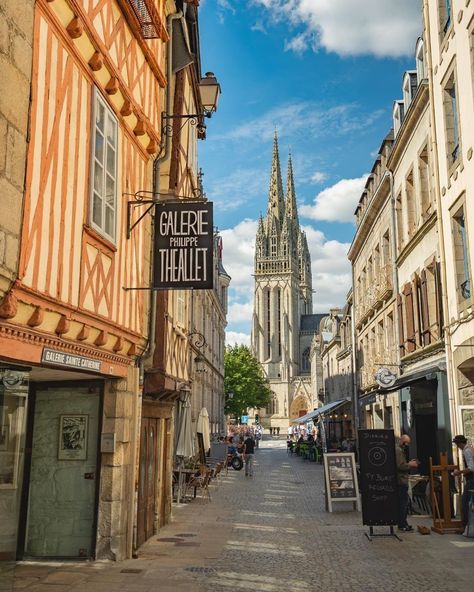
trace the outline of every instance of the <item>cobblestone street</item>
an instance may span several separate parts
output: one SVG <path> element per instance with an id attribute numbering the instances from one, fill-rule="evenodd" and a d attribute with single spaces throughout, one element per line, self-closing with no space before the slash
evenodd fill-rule
<path id="1" fill-rule="evenodd" d="M 211 488 L 212 503 L 199 500 L 175 508 L 173 523 L 162 530 L 140 549 L 138 558 L 117 564 L 105 562 L 85 563 L 22 563 L 2 574 L 0 590 L 30 590 L 34 592 L 148 592 L 209 591 L 246 590 L 272 592 L 279 590 L 341 592 L 409 591 L 452 592 L 471 589 L 474 578 L 474 541 L 455 535 L 422 536 L 416 532 L 402 535 L 402 542 L 391 538 L 368 541 L 359 514 L 348 507 L 330 514 L 324 511 L 323 471 L 321 466 L 287 455 L 284 441 L 265 441 L 256 454 L 255 476 L 247 479 L 243 472 L 230 471 L 221 484 Z M 411 522 L 430 525 L 427 518 L 419 518 Z"/>

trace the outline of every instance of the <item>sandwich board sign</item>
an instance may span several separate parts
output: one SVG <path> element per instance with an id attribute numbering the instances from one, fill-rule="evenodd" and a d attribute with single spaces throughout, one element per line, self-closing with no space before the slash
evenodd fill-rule
<path id="1" fill-rule="evenodd" d="M 327 507 L 329 512 L 332 512 L 332 503 L 352 501 L 355 510 L 359 508 L 359 494 L 357 477 L 355 463 L 355 457 L 354 453 L 345 452 L 343 453 L 328 453 L 324 454 L 324 462 L 326 493 Z"/>

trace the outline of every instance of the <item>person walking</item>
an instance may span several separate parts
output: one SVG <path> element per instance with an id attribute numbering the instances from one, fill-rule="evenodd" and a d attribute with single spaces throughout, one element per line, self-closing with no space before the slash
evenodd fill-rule
<path id="1" fill-rule="evenodd" d="M 409 436 L 405 434 L 400 437 L 399 445 L 395 447 L 397 470 L 397 475 L 399 495 L 398 529 L 405 532 L 409 532 L 413 531 L 413 527 L 407 523 L 407 518 L 409 502 L 408 487 L 408 478 L 410 470 L 418 467 L 418 460 L 413 460 L 407 461 L 405 452 L 405 448 L 410 444 L 411 440 Z"/>
<path id="2" fill-rule="evenodd" d="M 469 503 L 474 491 L 474 452 L 472 448 L 467 442 L 467 438 L 463 435 L 456 435 L 453 440 L 453 442 L 462 452 L 465 468 L 461 470 L 457 469 L 453 471 L 453 475 L 458 476 L 464 476 L 465 481 L 463 494 L 461 500 L 462 524 L 464 528 L 463 533 L 464 536 L 468 536 L 469 518 Z"/>
<path id="3" fill-rule="evenodd" d="M 253 463 L 255 448 L 255 441 L 250 432 L 248 434 L 244 442 L 244 448 L 243 455 L 244 453 L 245 471 L 245 476 L 253 477 Z"/>

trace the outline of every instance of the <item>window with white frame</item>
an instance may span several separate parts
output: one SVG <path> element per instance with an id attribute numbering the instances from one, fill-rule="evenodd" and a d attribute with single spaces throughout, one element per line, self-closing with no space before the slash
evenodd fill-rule
<path id="1" fill-rule="evenodd" d="M 92 226 L 108 239 L 115 241 L 116 229 L 117 197 L 117 147 L 118 125 L 115 117 L 98 91 L 94 89 L 94 113 L 91 170 L 91 190 L 90 221 Z"/>
<path id="2" fill-rule="evenodd" d="M 424 47 L 424 43 L 422 38 L 419 38 L 417 42 L 415 54 L 416 58 L 416 67 L 418 82 L 420 82 L 426 78 L 425 70 Z"/>
<path id="3" fill-rule="evenodd" d="M 454 253 L 456 269 L 456 284 L 459 304 L 463 304 L 469 301 L 471 297 L 470 274 L 470 265 L 468 241 L 465 222 L 464 206 L 461 206 L 455 213 L 452 218 L 453 228 L 453 233 Z"/>
<path id="4" fill-rule="evenodd" d="M 452 0 L 438 0 L 439 18 L 440 38 L 443 39 L 450 26 L 452 22 Z"/>
<path id="5" fill-rule="evenodd" d="M 448 164 L 450 165 L 456 162 L 460 155 L 460 136 L 459 119 L 457 97 L 457 86 L 454 71 L 453 71 L 444 87 L 444 108 L 446 139 L 446 145 Z"/>
<path id="6" fill-rule="evenodd" d="M 404 105 L 403 101 L 395 101 L 393 108 L 393 121 L 394 135 L 397 135 L 403 121 L 404 113 Z"/>

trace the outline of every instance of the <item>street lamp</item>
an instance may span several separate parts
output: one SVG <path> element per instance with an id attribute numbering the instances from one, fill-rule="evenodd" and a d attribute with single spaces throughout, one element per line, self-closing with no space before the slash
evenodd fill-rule
<path id="1" fill-rule="evenodd" d="M 202 122 L 203 118 L 210 118 L 214 112 L 216 112 L 220 94 L 221 94 L 221 87 L 213 72 L 207 72 L 204 78 L 202 78 L 199 84 L 199 90 L 200 100 L 202 107 L 202 112 L 191 114 L 170 115 L 164 112 L 161 115 L 161 127 L 163 135 L 172 136 L 173 132 L 173 125 L 168 124 L 168 120 L 184 120 L 183 126 L 188 120 L 191 125 L 197 126 L 198 136 L 201 139 L 205 139 L 206 133 L 206 125 Z"/>
<path id="2" fill-rule="evenodd" d="M 208 346 L 206 340 L 203 334 L 197 331 L 193 331 L 187 336 L 189 343 L 200 350 L 204 350 L 203 349 Z M 196 372 L 202 373 L 206 371 L 205 366 L 205 359 L 201 351 L 199 351 L 194 359 L 195 366 Z"/>

